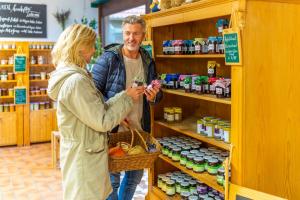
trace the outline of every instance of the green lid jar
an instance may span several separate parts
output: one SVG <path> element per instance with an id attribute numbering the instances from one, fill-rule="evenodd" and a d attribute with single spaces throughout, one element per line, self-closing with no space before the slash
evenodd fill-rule
<path id="1" fill-rule="evenodd" d="M 201 173 L 205 171 L 205 163 L 203 158 L 201 157 L 196 157 L 194 158 L 193 171 L 197 173 Z"/>
<path id="2" fill-rule="evenodd" d="M 167 180 L 166 187 L 166 194 L 170 196 L 172 196 L 176 194 L 176 190 L 175 181 L 171 180 L 169 180 L 168 182 Z"/>
<path id="3" fill-rule="evenodd" d="M 189 180 L 189 185 L 190 185 L 189 189 L 191 194 L 197 194 L 197 182 L 193 180 L 191 180 L 190 182 Z"/>
<path id="4" fill-rule="evenodd" d="M 209 159 L 208 162 L 207 170 L 209 174 L 213 175 L 217 175 L 218 170 L 220 166 L 219 165 L 219 161 L 216 159 Z"/>
<path id="5" fill-rule="evenodd" d="M 208 162 L 211 158 L 211 156 L 204 156 L 205 168 L 206 172 L 208 169 Z"/>
<path id="6" fill-rule="evenodd" d="M 182 151 L 180 154 L 180 164 L 184 166 L 186 165 L 187 160 L 187 156 L 189 153 L 189 151 Z"/>
<path id="7" fill-rule="evenodd" d="M 170 180 L 169 178 L 165 176 L 165 177 L 162 178 L 162 182 L 161 187 L 162 191 L 166 192 L 167 188 L 167 181 Z"/>
<path id="8" fill-rule="evenodd" d="M 181 194 L 180 192 L 181 196 L 183 194 L 181 193 L 188 192 L 188 194 L 190 190 L 189 186 L 190 188 L 189 182 L 181 182 L 180 189 Z"/>
<path id="9" fill-rule="evenodd" d="M 180 194 L 181 192 L 181 183 L 185 181 L 181 178 L 179 177 L 177 177 L 176 182 L 176 193 Z"/>
<path id="10" fill-rule="evenodd" d="M 175 148 L 173 148 L 172 153 L 172 160 L 175 162 L 179 162 L 180 160 L 180 158 L 181 148 L 177 147 Z"/>
<path id="11" fill-rule="evenodd" d="M 224 167 L 220 167 L 218 170 L 217 175 L 216 179 L 217 177 L 217 183 L 222 186 L 224 185 L 225 177 L 225 171 Z"/>
<path id="12" fill-rule="evenodd" d="M 190 195 L 190 193 L 188 192 L 181 192 L 180 196 L 181 194 L 181 200 L 188 200 L 188 199 Z"/>
<path id="13" fill-rule="evenodd" d="M 170 143 L 163 141 L 162 143 L 161 141 L 162 151 L 163 156 L 164 155 L 168 155 L 168 151 L 167 146 L 171 144 Z"/>
<path id="14" fill-rule="evenodd" d="M 160 188 L 161 190 L 162 186 L 162 178 L 165 177 L 161 174 L 159 175 L 158 176 L 158 184 L 157 182 L 158 188 Z"/>
<path id="15" fill-rule="evenodd" d="M 193 169 L 193 160 L 195 156 L 195 155 L 190 153 L 190 154 L 187 155 L 187 157 L 186 168 L 191 169 Z"/>
<path id="16" fill-rule="evenodd" d="M 169 147 L 169 151 L 168 156 L 171 160 L 172 158 L 173 149 L 177 147 L 178 146 L 170 145 Z"/>

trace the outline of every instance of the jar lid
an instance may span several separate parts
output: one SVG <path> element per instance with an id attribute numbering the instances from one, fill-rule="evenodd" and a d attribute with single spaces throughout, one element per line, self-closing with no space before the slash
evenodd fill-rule
<path id="1" fill-rule="evenodd" d="M 193 154 L 189 153 L 187 156 L 188 159 L 192 159 L 196 156 Z"/>
<path id="2" fill-rule="evenodd" d="M 212 158 L 207 161 L 212 164 L 217 164 L 219 161 L 216 159 L 215 159 Z"/>
<path id="3" fill-rule="evenodd" d="M 183 182 L 181 182 L 181 186 L 184 187 L 188 187 L 189 185 L 189 183 L 185 181 Z"/>
<path id="4" fill-rule="evenodd" d="M 190 192 L 184 192 L 186 191 L 182 192 L 179 194 L 183 197 L 189 197 L 190 196 Z"/>
<path id="5" fill-rule="evenodd" d="M 193 196 L 189 196 L 188 200 L 198 200 L 198 197 L 194 195 Z"/>
<path id="6" fill-rule="evenodd" d="M 227 157 L 229 156 L 229 152 L 223 152 L 222 151 L 221 156 L 226 157 Z"/>
<path id="7" fill-rule="evenodd" d="M 210 151 L 214 151 L 218 149 L 214 147 L 213 147 L 209 147 L 208 150 Z"/>
<path id="8" fill-rule="evenodd" d="M 175 183 L 175 181 L 173 180 L 169 180 L 165 183 L 167 183 L 167 185 L 174 185 Z"/>
<path id="9" fill-rule="evenodd" d="M 182 149 L 185 150 L 190 150 L 191 148 L 191 146 L 189 145 L 185 145 L 187 146 L 183 146 Z"/>
<path id="10" fill-rule="evenodd" d="M 199 149 L 200 147 L 201 146 L 197 144 L 193 144 L 191 147 L 194 149 Z"/>
<path id="11" fill-rule="evenodd" d="M 191 152 L 187 151 L 183 151 L 182 150 L 181 155 L 185 156 L 189 154 Z"/>
<path id="12" fill-rule="evenodd" d="M 198 154 L 199 152 L 199 150 L 191 150 L 190 153 L 193 154 Z"/>
<path id="13" fill-rule="evenodd" d="M 213 153 L 209 151 L 205 153 L 205 155 L 210 156 L 214 155 L 213 154 Z"/>
<path id="14" fill-rule="evenodd" d="M 173 148 L 173 151 L 178 152 L 182 151 L 181 150 L 181 148 L 177 147 Z"/>
<path id="15" fill-rule="evenodd" d="M 218 172 L 223 173 L 225 173 L 225 171 L 224 167 L 220 167 L 218 170 Z"/>
<path id="16" fill-rule="evenodd" d="M 203 162 L 204 161 L 203 157 L 194 157 L 194 161 L 197 162 Z"/>
<path id="17" fill-rule="evenodd" d="M 211 160 L 211 156 L 204 156 L 204 158 L 207 162 L 210 158 Z"/>
<path id="18" fill-rule="evenodd" d="M 215 193 L 214 195 L 213 192 L 209 192 L 208 195 L 210 197 L 215 197 Z"/>

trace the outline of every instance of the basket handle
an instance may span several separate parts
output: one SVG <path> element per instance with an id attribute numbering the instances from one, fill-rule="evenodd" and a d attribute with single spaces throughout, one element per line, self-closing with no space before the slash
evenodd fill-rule
<path id="1" fill-rule="evenodd" d="M 135 131 L 140 138 L 143 144 L 145 149 L 147 150 L 145 151 L 149 151 L 148 148 L 148 147 L 145 141 L 140 132 L 136 129 L 133 129 L 129 126 L 131 125 L 126 125 L 124 124 L 125 127 L 130 130 L 132 136 L 131 138 L 131 142 L 130 147 L 132 148 L 134 140 L 134 133 Z"/>
<path id="2" fill-rule="evenodd" d="M 134 129 L 134 130 L 140 138 L 147 152 L 149 151 L 148 148 L 148 147 L 145 141 L 140 132 L 136 129 Z"/>

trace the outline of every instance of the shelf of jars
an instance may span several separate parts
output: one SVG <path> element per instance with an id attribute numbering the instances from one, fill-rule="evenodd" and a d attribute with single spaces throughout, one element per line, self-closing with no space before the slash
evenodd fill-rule
<path id="1" fill-rule="evenodd" d="M 178 194 L 177 194 L 170 196 L 168 195 L 163 191 L 159 188 L 155 186 L 153 186 L 152 189 L 154 193 L 162 199 L 165 200 L 181 200 L 181 196 Z"/>
<path id="2" fill-rule="evenodd" d="M 181 89 L 162 89 L 164 93 L 167 93 L 182 96 L 198 99 L 214 102 L 219 103 L 231 105 L 231 99 L 229 98 L 218 98 L 214 95 L 204 94 L 202 94 L 188 93 Z"/>
<path id="3" fill-rule="evenodd" d="M 200 54 L 198 55 L 156 55 L 156 58 L 225 58 L 224 54 Z"/>
<path id="4" fill-rule="evenodd" d="M 222 139 L 218 139 L 218 140 L 213 137 L 208 137 L 203 134 L 201 134 L 202 130 L 198 130 L 201 128 L 198 126 L 202 126 L 202 124 L 198 124 L 202 122 L 199 118 L 195 117 L 191 117 L 178 122 L 173 122 L 171 123 L 164 120 L 157 120 L 153 122 L 156 124 L 162 126 L 183 134 L 190 137 L 194 138 L 203 142 L 217 147 L 226 150 L 230 151 L 231 147 L 230 143 L 225 143 Z M 215 127 L 214 130 L 212 131 L 215 131 Z"/>
<path id="5" fill-rule="evenodd" d="M 190 170 L 183 166 L 178 162 L 174 162 L 173 160 L 168 157 L 161 154 L 160 156 L 159 154 L 159 158 L 170 164 L 183 172 L 198 180 L 199 180 L 209 186 L 221 193 L 224 193 L 224 187 L 219 185 L 217 182 L 216 177 L 216 176 L 209 175 L 209 174 L 205 172 L 201 173 L 196 173 L 192 170 Z"/>

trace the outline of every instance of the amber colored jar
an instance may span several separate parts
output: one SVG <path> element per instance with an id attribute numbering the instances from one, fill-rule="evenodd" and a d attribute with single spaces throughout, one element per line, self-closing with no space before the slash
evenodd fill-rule
<path id="1" fill-rule="evenodd" d="M 15 105 L 14 104 L 10 104 L 9 106 L 9 110 L 10 112 L 14 112 L 15 110 Z"/>
<path id="2" fill-rule="evenodd" d="M 40 110 L 44 110 L 45 108 L 45 102 L 39 102 L 39 108 Z"/>
<path id="3" fill-rule="evenodd" d="M 14 74 L 10 72 L 8 73 L 7 74 L 7 79 L 10 80 L 14 80 Z"/>

